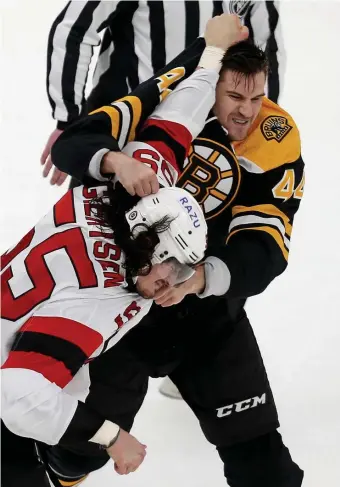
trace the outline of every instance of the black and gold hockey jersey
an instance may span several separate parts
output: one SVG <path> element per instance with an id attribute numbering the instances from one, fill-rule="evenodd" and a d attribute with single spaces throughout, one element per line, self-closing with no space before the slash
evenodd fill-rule
<path id="1" fill-rule="evenodd" d="M 215 117 L 208 120 L 203 131 L 193 144 L 183 172 L 178 184 L 195 195 L 202 206 L 208 221 L 209 233 L 209 253 L 220 258 L 227 264 L 231 274 L 231 283 L 228 294 L 232 296 L 245 298 L 262 292 L 272 280 L 284 270 L 287 264 L 294 215 L 298 209 L 303 192 L 304 182 L 304 164 L 301 157 L 299 132 L 291 116 L 277 105 L 265 98 L 260 113 L 247 138 L 243 141 L 230 144 L 225 132 Z"/>
<path id="2" fill-rule="evenodd" d="M 227 295 L 243 299 L 262 292 L 275 277 L 284 271 L 287 265 L 293 220 L 303 194 L 304 178 L 304 164 L 301 157 L 299 132 L 293 118 L 279 106 L 265 98 L 261 110 L 246 140 L 232 144 L 217 119 L 212 115 L 207 121 L 204 129 L 192 145 L 189 155 L 184 164 L 178 185 L 193 193 L 203 208 L 209 225 L 208 254 L 217 256 L 227 264 L 231 274 L 231 283 Z M 198 40 L 153 78 L 142 84 L 128 96 L 94 112 L 65 131 L 52 149 L 52 158 L 56 166 L 86 183 L 90 181 L 88 171 L 90 164 L 103 149 L 118 150 L 135 137 L 145 119 L 170 90 L 176 87 L 179 81 L 190 75 L 197 65 L 205 44 L 203 38 Z M 148 127 L 140 136 L 157 140 L 156 127 Z"/>

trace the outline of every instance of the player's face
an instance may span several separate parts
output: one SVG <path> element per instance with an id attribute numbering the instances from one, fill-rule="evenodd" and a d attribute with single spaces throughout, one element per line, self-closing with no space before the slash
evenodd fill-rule
<path id="1" fill-rule="evenodd" d="M 258 115 L 261 108 L 263 98 L 266 79 L 265 73 L 261 72 L 250 78 L 241 77 L 239 74 L 233 71 L 227 70 L 221 76 L 216 89 L 216 102 L 214 108 L 214 112 L 222 126 L 227 130 L 231 140 L 243 140 L 247 135 L 252 124 Z"/>
<path id="2" fill-rule="evenodd" d="M 156 292 L 163 288 L 169 287 L 174 285 L 176 280 L 177 272 L 174 272 L 173 264 L 164 262 L 160 264 L 156 264 L 152 266 L 151 271 L 147 276 L 139 276 L 136 285 L 138 293 L 143 297 L 147 299 L 151 299 L 155 296 Z"/>

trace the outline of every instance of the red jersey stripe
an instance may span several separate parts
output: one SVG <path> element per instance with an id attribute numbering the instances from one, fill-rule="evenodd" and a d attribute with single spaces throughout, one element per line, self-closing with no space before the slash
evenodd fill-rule
<path id="1" fill-rule="evenodd" d="M 56 227 L 66 224 L 71 223 L 76 223 L 76 218 L 73 197 L 73 191 L 69 190 L 54 206 L 53 210 L 54 216 L 54 222 Z"/>
<path id="2" fill-rule="evenodd" d="M 61 388 L 65 387 L 71 380 L 73 378 L 71 373 L 67 367 L 62 362 L 48 356 L 34 352 L 27 352 L 11 351 L 6 361 L 1 368 L 3 369 L 18 368 L 32 370 L 41 374 L 52 383 L 54 383 Z"/>
<path id="3" fill-rule="evenodd" d="M 21 327 L 20 332 L 25 332 L 25 331 L 42 333 L 63 339 L 79 347 L 88 358 L 102 343 L 104 339 L 100 333 L 86 325 L 70 319 L 59 317 L 45 317 L 33 316 Z"/>
<path id="4" fill-rule="evenodd" d="M 159 127 L 163 131 L 164 131 L 173 139 L 177 142 L 181 144 L 186 151 L 188 151 L 190 147 L 192 140 L 192 136 L 188 129 L 183 125 L 179 123 L 170 121 L 154 119 L 150 118 L 152 119 L 147 120 L 143 126 L 142 130 L 150 126 L 154 126 Z"/>
<path id="5" fill-rule="evenodd" d="M 167 133 L 170 137 L 178 143 L 184 148 L 187 155 L 191 145 L 192 139 L 192 135 L 186 127 L 181 124 L 174 122 L 170 121 L 153 119 L 151 118 L 143 125 L 142 130 L 146 129 L 148 127 L 154 126 L 159 128 L 163 131 Z M 164 153 L 162 153 L 163 157 L 167 158 Z"/>

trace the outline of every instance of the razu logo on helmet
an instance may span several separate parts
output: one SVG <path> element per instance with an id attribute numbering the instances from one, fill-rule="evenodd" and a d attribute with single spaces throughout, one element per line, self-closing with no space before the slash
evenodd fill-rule
<path id="1" fill-rule="evenodd" d="M 189 215 L 190 218 L 193 222 L 194 227 L 196 228 L 200 227 L 200 223 L 198 217 L 198 216 L 193 210 L 193 208 L 186 197 L 183 197 L 179 199 L 179 201 L 184 207 L 187 211 Z"/>
<path id="2" fill-rule="evenodd" d="M 136 237 L 140 232 L 145 230 L 145 226 L 149 226 L 166 218 L 171 222 L 167 229 L 158 233 L 159 242 L 156 246 L 151 260 L 152 264 L 161 263 L 173 256 L 182 265 L 192 266 L 200 262 L 204 255 L 206 247 L 207 226 L 205 220 L 203 212 L 193 195 L 183 189 L 175 187 L 161 188 L 157 193 L 143 197 L 138 202 L 131 210 L 126 213 L 126 218 L 133 236 Z M 190 267 L 190 273 L 192 274 L 192 268 Z"/>

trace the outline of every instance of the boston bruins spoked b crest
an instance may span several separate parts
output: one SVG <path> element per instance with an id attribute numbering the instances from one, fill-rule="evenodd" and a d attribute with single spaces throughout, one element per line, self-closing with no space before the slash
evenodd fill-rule
<path id="1" fill-rule="evenodd" d="M 177 185 L 191 193 L 201 205 L 207 220 L 215 217 L 230 205 L 237 193 L 240 182 L 240 169 L 236 158 L 232 150 L 223 145 L 209 139 L 201 138 L 196 138 L 192 146 L 188 157 L 184 164 L 184 170 Z"/>

